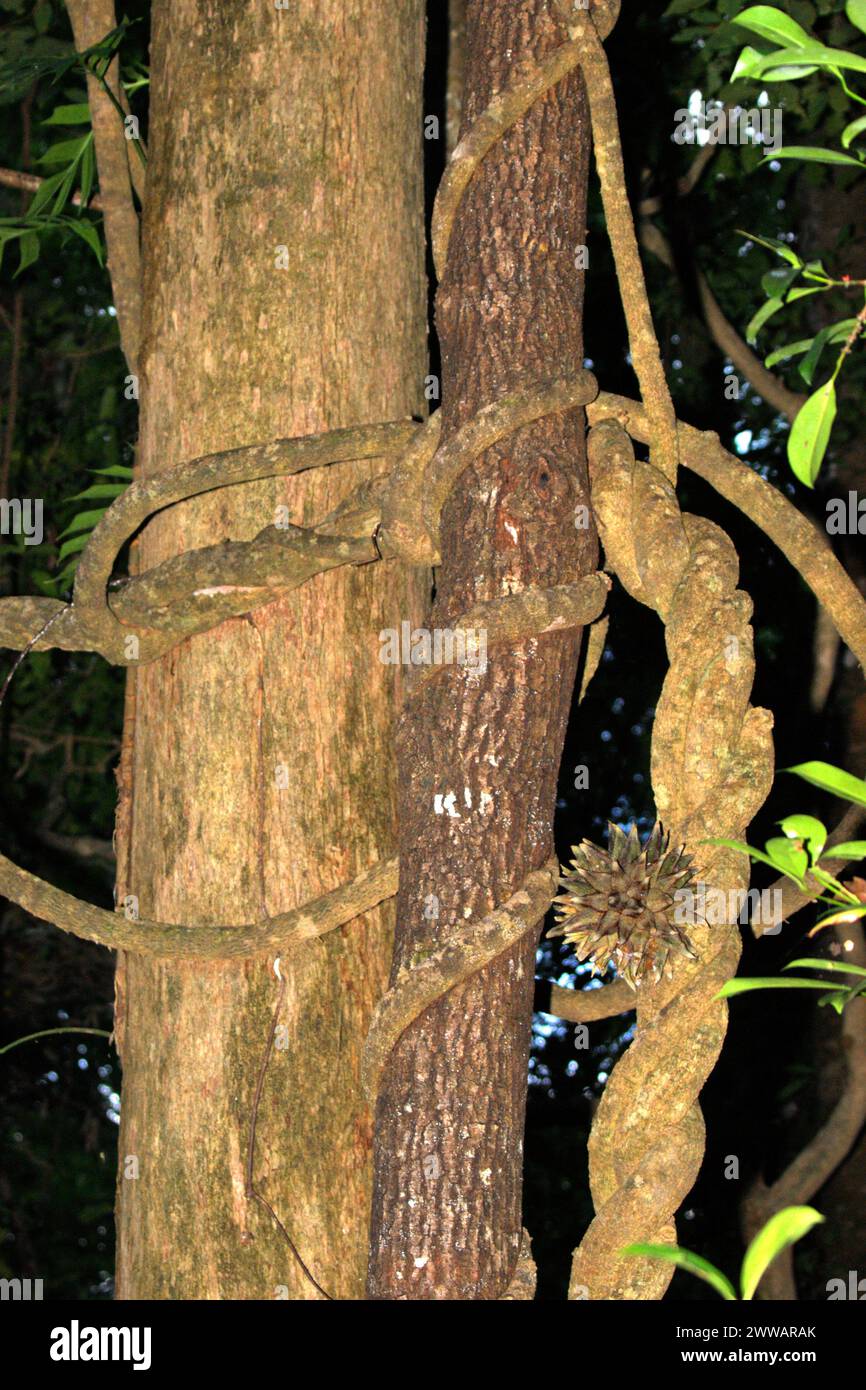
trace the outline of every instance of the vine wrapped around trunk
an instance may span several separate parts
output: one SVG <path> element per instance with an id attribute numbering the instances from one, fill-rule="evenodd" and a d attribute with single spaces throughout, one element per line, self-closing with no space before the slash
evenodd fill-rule
<path id="1" fill-rule="evenodd" d="M 601 420 L 590 432 L 589 455 L 593 503 L 608 564 L 634 598 L 656 610 L 665 623 L 670 666 L 655 716 L 652 749 L 652 777 L 658 816 L 676 842 L 693 853 L 699 883 L 730 894 L 748 887 L 748 864 L 743 855 L 705 843 L 710 837 L 743 838 L 748 824 L 768 794 L 772 780 L 771 714 L 749 705 L 754 669 L 750 599 L 737 589 L 738 561 L 733 545 L 721 529 L 702 518 L 681 514 L 671 483 L 650 463 L 636 462 L 630 439 L 615 419 Z M 671 978 L 638 990 L 635 1040 L 614 1069 L 595 1117 L 589 1143 L 591 1188 L 596 1215 L 574 1256 L 569 1297 L 620 1300 L 661 1298 L 673 1269 L 661 1262 L 619 1258 L 620 1249 L 631 1242 L 675 1243 L 674 1214 L 693 1185 L 703 1156 L 705 1134 L 697 1097 L 717 1059 L 726 1031 L 727 1006 L 716 997 L 721 985 L 735 973 L 741 948 L 736 919 L 718 927 L 702 924 L 696 904 L 689 930 L 698 960 L 676 957 Z"/>

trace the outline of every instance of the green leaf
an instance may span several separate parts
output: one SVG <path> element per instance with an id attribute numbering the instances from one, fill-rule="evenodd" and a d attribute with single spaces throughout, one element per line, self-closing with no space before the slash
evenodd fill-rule
<path id="1" fill-rule="evenodd" d="M 677 1246 L 637 1243 L 624 1247 L 619 1253 L 621 1257 L 632 1256 L 658 1259 L 671 1263 L 690 1272 L 708 1284 L 727 1301 L 736 1301 L 736 1294 L 733 1285 L 719 1269 L 702 1257 L 692 1252 Z"/>
<path id="2" fill-rule="evenodd" d="M 762 305 L 749 322 L 746 329 L 746 338 L 749 345 L 754 345 L 758 334 L 767 321 L 784 306 L 784 301 L 780 298 L 773 298 L 769 299 Z"/>
<path id="3" fill-rule="evenodd" d="M 816 336 L 808 353 L 798 369 L 804 380 L 811 386 L 814 375 L 824 348 L 827 344 L 843 341 L 848 337 L 856 324 L 856 319 L 849 319 L 825 327 Z"/>
<path id="4" fill-rule="evenodd" d="M 56 590 L 63 591 L 71 586 L 75 575 L 77 564 L 77 557 L 63 568 L 53 579 L 53 583 Z"/>
<path id="5" fill-rule="evenodd" d="M 819 286 L 814 288 L 800 287 L 796 287 L 790 290 L 785 298 L 785 303 L 791 303 L 813 294 L 825 292 L 828 286 Z"/>
<path id="6" fill-rule="evenodd" d="M 845 985 L 830 985 L 823 981 L 794 978 L 768 977 L 749 977 L 751 978 L 733 979 L 726 982 L 715 997 L 719 999 L 729 998 L 757 990 L 770 989 L 792 989 L 801 988 L 830 991 L 834 990 L 845 991 Z"/>
<path id="7" fill-rule="evenodd" d="M 61 170 L 60 172 L 45 178 L 35 192 L 27 210 L 27 216 L 32 217 L 43 209 L 51 200 L 61 184 L 66 178 L 67 174 L 65 170 Z"/>
<path id="8" fill-rule="evenodd" d="M 800 1239 L 816 1225 L 824 1221 L 824 1217 L 809 1206 L 790 1206 L 775 1214 L 756 1235 L 746 1250 L 741 1271 L 741 1294 L 743 1300 L 751 1300 L 758 1284 L 768 1267 L 783 1249 Z"/>
<path id="9" fill-rule="evenodd" d="M 792 288 L 784 298 L 772 298 L 766 301 L 753 317 L 746 329 L 747 342 L 754 344 L 757 334 L 767 321 L 777 312 L 787 304 L 794 302 L 800 298 L 824 292 L 824 287 L 808 288 Z"/>
<path id="10" fill-rule="evenodd" d="M 58 106 L 50 116 L 41 122 L 42 125 L 67 125 L 89 124 L 91 119 L 90 108 L 87 102 Z"/>
<path id="11" fill-rule="evenodd" d="M 821 884 L 824 889 L 835 895 L 836 900 L 848 901 L 852 897 L 839 881 L 826 869 L 818 865 L 813 865 L 810 871 L 812 877 Z"/>
<path id="12" fill-rule="evenodd" d="M 762 77 L 771 81 L 787 80 L 796 69 L 800 69 L 800 75 L 806 75 L 802 70 L 802 59 L 812 65 L 812 72 L 817 67 L 833 70 L 841 68 L 866 73 L 866 59 L 846 50 L 831 48 L 811 41 L 803 46 L 785 48 L 760 57 L 750 65 L 749 76 Z"/>
<path id="13" fill-rule="evenodd" d="M 755 66 L 763 55 L 750 44 L 743 48 L 738 57 L 734 68 L 729 79 L 731 84 L 750 77 Z"/>
<path id="14" fill-rule="evenodd" d="M 105 513 L 106 507 L 82 512 L 75 516 L 59 535 L 57 539 L 62 539 L 67 536 L 82 531 L 92 531 L 97 523 Z"/>
<path id="15" fill-rule="evenodd" d="M 823 858 L 828 859 L 857 860 L 866 857 L 866 841 L 861 840 L 840 843 L 825 850 Z"/>
<path id="16" fill-rule="evenodd" d="M 716 837 L 700 842 L 733 849 L 746 854 L 755 861 L 763 863 L 776 870 L 779 866 L 763 852 L 742 842 L 730 839 Z"/>
<path id="17" fill-rule="evenodd" d="M 812 37 L 794 20 L 782 11 L 773 7 L 765 6 L 754 6 L 733 17 L 731 22 L 747 29 L 772 42 L 787 46 L 797 47 L 814 41 Z"/>
<path id="18" fill-rule="evenodd" d="M 64 542 L 58 553 L 58 557 L 60 560 L 64 559 L 69 555 L 79 552 L 85 547 L 89 538 L 89 534 L 84 534 L 73 538 Z"/>
<path id="19" fill-rule="evenodd" d="M 799 967 L 804 968 L 813 968 L 836 972 L 850 973 L 866 977 L 866 969 L 836 961 L 817 958 L 804 958 L 789 962 L 783 968 L 787 970 Z"/>
<path id="20" fill-rule="evenodd" d="M 805 278 L 814 278 L 817 276 L 825 281 L 829 278 L 821 260 L 812 260 L 807 262 L 803 269 L 803 274 Z"/>
<path id="21" fill-rule="evenodd" d="M 747 843 L 735 840 L 718 837 L 715 837 L 701 842 L 734 849 L 749 855 L 753 852 L 751 848 Z"/>
<path id="22" fill-rule="evenodd" d="M 840 140 L 843 148 L 848 149 L 852 143 L 866 128 L 866 113 L 846 126 L 841 135 Z"/>
<path id="23" fill-rule="evenodd" d="M 116 464 L 105 468 L 96 468 L 88 470 L 91 474 L 102 476 L 117 477 L 126 479 L 131 481 L 133 477 L 133 469 L 124 465 Z"/>
<path id="24" fill-rule="evenodd" d="M 92 485 L 80 493 L 72 495 L 68 500 L 85 500 L 105 498 L 115 498 L 125 491 L 125 487 L 121 484 L 102 483 Z"/>
<path id="25" fill-rule="evenodd" d="M 860 169 L 864 168 L 863 162 L 856 158 L 831 149 L 824 149 L 820 147 L 787 146 L 767 154 L 769 160 L 789 158 L 822 163 L 851 165 Z"/>
<path id="26" fill-rule="evenodd" d="M 729 80 L 732 84 L 739 80 L 752 79 L 760 75 L 763 62 L 767 56 L 751 46 L 746 46 L 739 56 Z M 795 80 L 812 74 L 817 70 L 817 66 L 801 63 L 790 63 L 786 66 L 779 66 L 778 71 L 767 80 Z M 779 53 L 796 54 L 797 49 L 779 50 Z"/>
<path id="27" fill-rule="evenodd" d="M 667 8 L 663 13 L 662 18 L 669 18 L 684 15 L 699 8 L 704 2 L 704 0 L 672 0 Z"/>
<path id="28" fill-rule="evenodd" d="M 856 777 L 837 767 L 820 760 L 812 760 L 781 770 L 800 777 L 809 784 L 837 795 L 858 805 L 866 806 L 866 781 Z"/>
<path id="29" fill-rule="evenodd" d="M 764 365 L 769 369 L 782 361 L 807 351 L 814 340 L 810 338 L 792 343 L 777 349 L 766 357 Z"/>
<path id="30" fill-rule="evenodd" d="M 803 841 L 810 857 L 813 862 L 818 860 L 826 843 L 827 833 L 825 826 L 816 818 L 808 815 L 796 814 L 787 817 L 779 822 L 782 831 L 788 838 Z"/>
<path id="31" fill-rule="evenodd" d="M 866 0 L 846 0 L 845 13 L 852 24 L 866 34 Z"/>
<path id="32" fill-rule="evenodd" d="M 764 238 L 741 229 L 737 229 L 738 234 L 747 238 L 753 242 L 773 251 L 794 266 L 802 268 L 804 264 L 801 258 L 786 242 L 773 238 Z"/>
<path id="33" fill-rule="evenodd" d="M 72 193 L 78 165 L 73 161 L 64 172 L 62 181 L 57 191 L 51 211 L 52 216 L 58 215 Z"/>
<path id="34" fill-rule="evenodd" d="M 836 401 L 835 382 L 831 379 L 811 395 L 796 415 L 788 437 L 787 454 L 792 471 L 796 477 L 808 487 L 813 487 L 823 461 L 836 413 Z"/>
<path id="35" fill-rule="evenodd" d="M 64 220 L 64 225 L 71 231 L 77 234 L 90 248 L 94 253 L 100 265 L 103 265 L 103 255 L 102 244 L 96 226 L 85 218 L 69 218 Z"/>
<path id="36" fill-rule="evenodd" d="M 95 176 L 95 159 L 93 142 L 91 141 L 84 150 L 80 166 L 80 192 L 82 205 L 86 206 L 89 201 L 93 187 Z"/>
<path id="37" fill-rule="evenodd" d="M 81 154 L 85 143 L 90 137 L 86 135 L 61 142 L 51 147 L 35 162 L 41 164 L 54 164 L 65 163 L 71 160 L 77 160 Z"/>
<path id="38" fill-rule="evenodd" d="M 690 43 L 694 39 L 698 37 L 704 38 L 706 30 L 703 24 L 693 24 L 673 35 L 671 39 L 671 43 L 678 44 Z"/>
<path id="39" fill-rule="evenodd" d="M 789 267 L 782 266 L 771 269 L 762 276 L 761 283 L 763 289 L 768 298 L 782 298 L 801 272 L 801 267 L 797 266 Z"/>
<path id="40" fill-rule="evenodd" d="M 866 903 L 858 907 L 852 905 L 835 910 L 822 916 L 817 925 L 821 927 L 852 922 L 857 920 L 866 914 Z"/>
<path id="41" fill-rule="evenodd" d="M 20 254 L 19 264 L 16 275 L 22 272 L 38 259 L 40 248 L 39 238 L 36 232 L 28 230 L 21 235 L 19 244 Z"/>
<path id="42" fill-rule="evenodd" d="M 805 850 L 797 849 L 790 839 L 786 837 L 774 837 L 766 842 L 765 849 L 771 863 L 783 873 L 801 881 L 809 866 L 809 858 Z"/>

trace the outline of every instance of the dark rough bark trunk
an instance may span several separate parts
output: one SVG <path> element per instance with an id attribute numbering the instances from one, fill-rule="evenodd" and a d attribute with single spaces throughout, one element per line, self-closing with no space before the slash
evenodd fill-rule
<path id="1" fill-rule="evenodd" d="M 157 0 L 153 7 L 153 90 L 144 250 L 144 317 L 141 470 L 150 473 L 212 451 L 338 427 L 410 416 L 423 405 L 425 356 L 421 165 L 422 0 L 301 0 L 286 10 L 225 0 Z M 321 575 L 282 600 L 194 639 L 134 675 L 138 705 L 132 746 L 127 728 L 119 832 L 125 891 L 138 896 L 141 915 L 176 922 L 242 922 L 281 912 L 339 885 L 394 848 L 394 783 L 390 751 L 396 673 L 379 662 L 378 630 L 419 614 L 428 584 L 394 564 Z M 270 961 L 165 964 L 131 956 L 119 970 L 119 1024 L 124 1072 L 118 1207 L 118 1293 L 123 1298 L 316 1298 L 269 1215 L 245 1196 L 245 1151 L 256 1077 L 278 991 Z M 359 1056 L 372 1009 L 386 982 L 392 909 L 384 908 L 286 956 L 285 1045 L 274 1050 L 264 1088 L 255 1159 L 256 1180 L 321 1284 L 335 1297 L 358 1297 L 364 1288 L 371 1167 L 371 1118 L 359 1086 Z M 223 537 L 247 539 L 274 522 L 283 503 L 295 525 L 318 522 L 360 479 L 386 471 L 383 462 L 344 463 L 296 478 L 229 488 L 171 509 L 148 526 L 141 542 L 141 568 Z"/>
<path id="2" fill-rule="evenodd" d="M 520 1233 L 522 1142 L 536 941 L 528 938 L 426 1011 L 404 1034 L 389 1060 L 377 1110 L 369 1293 L 375 1298 L 499 1298 L 516 1260 Z M 579 633 L 528 640 L 510 651 L 493 653 L 484 676 L 456 666 L 427 685 L 404 707 L 398 737 L 401 874 L 393 975 L 416 952 L 446 941 L 451 930 L 499 905 L 551 852 L 556 780 L 578 656 Z M 460 207 L 436 310 L 443 360 L 443 429 L 446 440 L 490 399 L 521 384 L 582 365 L 582 272 L 575 268 L 576 249 L 584 242 L 589 125 L 582 79 L 572 75 L 534 107 L 488 156 Z M 596 567 L 595 533 L 575 526 L 576 506 L 587 502 L 583 411 L 573 410 L 518 430 L 464 473 L 443 510 L 441 534 L 442 561 L 430 628 L 445 628 L 474 603 L 530 588 L 572 581 Z M 464 130 L 525 57 L 538 57 L 563 40 L 542 0 L 468 0 Z M 434 799 L 452 794 L 452 812 L 436 813 Z"/>

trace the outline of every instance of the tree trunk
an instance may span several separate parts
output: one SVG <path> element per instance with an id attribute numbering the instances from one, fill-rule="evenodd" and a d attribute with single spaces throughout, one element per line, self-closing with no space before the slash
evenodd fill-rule
<path id="1" fill-rule="evenodd" d="M 215 450 L 410 415 L 423 407 L 425 348 L 421 168 L 422 0 L 297 0 L 287 9 L 222 0 L 154 0 L 150 153 L 145 221 L 140 472 L 150 474 Z M 137 896 L 141 916 L 179 922 L 242 922 L 281 912 L 339 885 L 394 848 L 394 781 L 390 749 L 398 673 L 379 662 L 379 630 L 419 616 L 428 590 L 426 577 L 390 563 L 321 575 L 282 600 L 190 641 L 135 675 L 135 726 L 119 814 L 119 834 L 130 839 L 123 893 Z M 125 1298 L 317 1298 L 271 1216 L 245 1197 L 245 1153 L 256 1081 L 278 991 L 271 961 L 161 965 L 138 956 L 121 961 L 117 994 L 124 1077 L 118 1189 L 118 1296 Z M 255 1179 L 320 1284 L 335 1298 L 362 1295 L 370 1192 L 371 1120 L 358 1086 L 359 1053 L 372 1008 L 387 982 L 392 916 L 385 907 L 282 960 L 288 988 L 277 1043 L 264 1083 L 255 1154 Z M 141 568 L 222 537 L 246 540 L 274 521 L 283 503 L 295 525 L 317 522 L 362 478 L 386 471 L 377 461 L 337 465 L 296 478 L 227 489 L 173 508 L 148 526 L 141 543 Z"/>
<path id="2" fill-rule="evenodd" d="M 519 1249 L 523 1130 L 536 940 L 527 939 L 436 1002 L 403 1034 L 388 1062 L 377 1108 L 370 1295 L 382 1299 L 498 1298 L 508 1283 Z M 404 710 L 397 740 L 401 874 L 393 980 L 402 965 L 448 940 L 455 929 L 500 904 L 551 855 L 556 782 L 579 650 L 579 632 L 542 636 L 492 654 L 484 676 L 456 666 L 423 685 Z M 582 78 L 576 73 L 540 100 L 489 154 L 464 197 L 452 235 L 447 269 L 436 302 L 443 361 L 443 439 L 448 439 L 482 406 L 506 390 L 582 366 L 582 272 L 576 268 L 576 249 L 585 242 L 585 204 L 590 136 Z M 595 532 L 576 527 L 576 507 L 587 502 L 583 411 L 571 410 L 516 431 L 464 472 L 442 512 L 440 570 L 431 628 L 446 628 L 475 603 L 525 589 L 571 582 L 596 568 Z M 470 0 L 466 7 L 467 58 L 463 131 L 510 79 L 523 55 L 538 58 L 564 39 L 542 0 Z"/>

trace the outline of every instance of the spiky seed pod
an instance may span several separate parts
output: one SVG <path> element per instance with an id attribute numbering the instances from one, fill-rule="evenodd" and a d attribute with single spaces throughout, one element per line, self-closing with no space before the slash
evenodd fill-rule
<path id="1" fill-rule="evenodd" d="M 607 852 L 586 840 L 573 849 L 574 858 L 559 881 L 564 890 L 554 901 L 558 924 L 547 933 L 549 937 L 562 936 L 574 948 L 579 961 L 589 960 L 600 974 L 610 963 L 633 989 L 646 979 L 657 981 L 670 970 L 670 955 L 676 951 L 694 960 L 697 956 L 690 941 L 675 918 L 678 891 L 690 888 L 694 881 L 691 857 L 684 854 L 684 848 L 669 850 L 669 836 L 657 822 L 643 848 L 634 824 L 628 834 L 609 822 Z"/>

